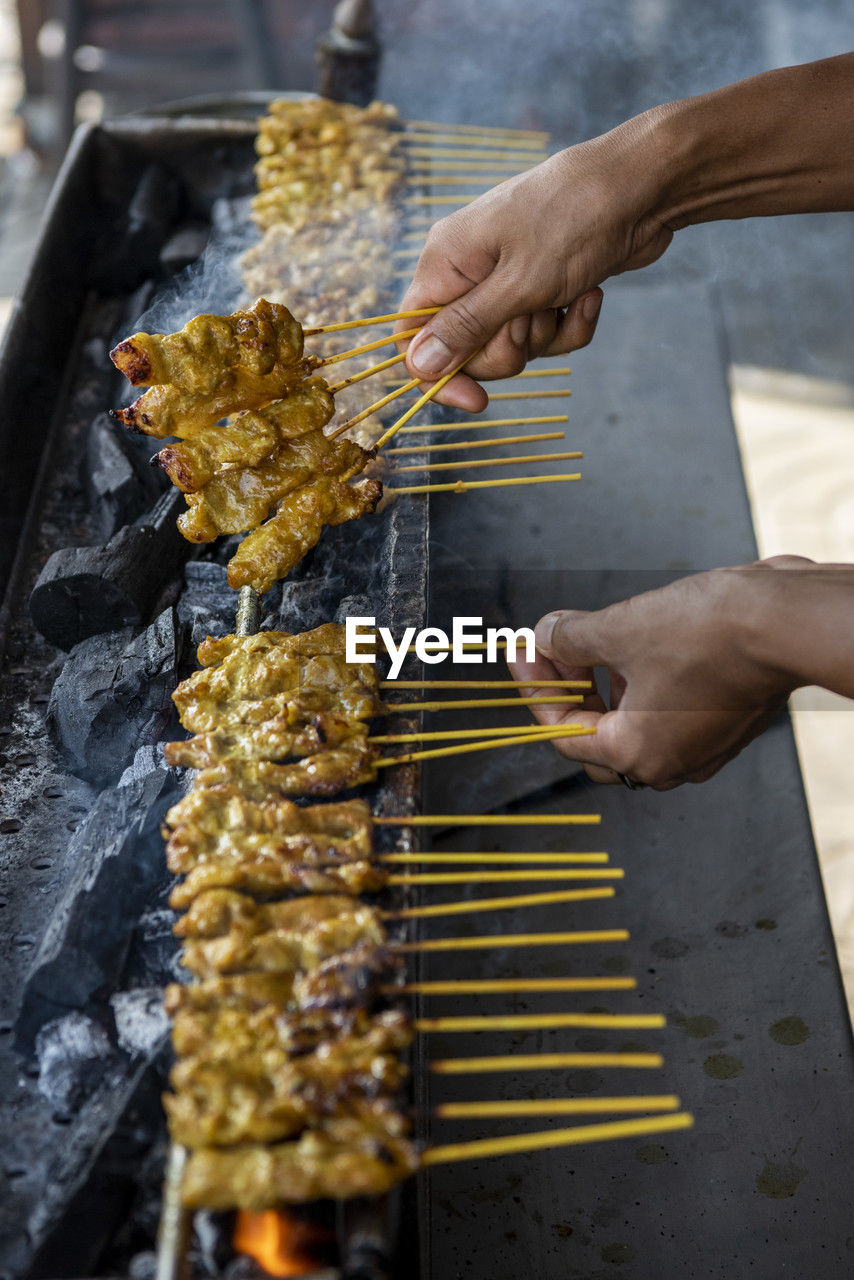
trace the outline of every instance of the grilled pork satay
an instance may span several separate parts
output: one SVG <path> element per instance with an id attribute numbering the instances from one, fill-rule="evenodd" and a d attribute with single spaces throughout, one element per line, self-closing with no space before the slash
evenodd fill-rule
<path id="1" fill-rule="evenodd" d="M 236 724 L 199 734 L 189 739 L 165 744 L 164 754 L 169 765 L 201 769 L 213 766 L 232 756 L 248 759 L 284 760 L 290 757 L 301 757 L 324 749 L 346 744 L 354 735 L 365 732 L 365 725 L 342 715 L 324 712 L 310 713 L 308 723 L 300 725 L 292 714 L 282 714 L 257 724 Z"/>
<path id="2" fill-rule="evenodd" d="M 278 579 L 287 575 L 318 542 L 324 527 L 342 524 L 374 511 L 382 495 L 382 483 L 368 478 L 352 486 L 333 479 L 318 479 L 284 498 L 276 515 L 246 537 L 229 563 L 228 580 L 231 587 L 250 586 L 263 595 Z"/>
<path id="3" fill-rule="evenodd" d="M 177 487 L 187 493 L 196 492 L 209 482 L 218 471 L 230 466 L 252 467 L 279 450 L 284 442 L 317 431 L 329 422 L 335 412 L 335 403 L 326 383 L 320 378 L 308 380 L 285 398 L 277 400 L 257 411 L 245 411 L 234 416 L 228 424 L 202 431 L 186 440 L 166 447 L 156 455 L 159 464 Z"/>
<path id="4" fill-rule="evenodd" d="M 211 541 L 221 535 L 257 528 L 284 496 L 325 478 L 345 480 L 362 471 L 373 455 L 351 440 L 332 440 L 318 429 L 291 441 L 284 441 L 275 455 L 256 466 L 230 469 L 219 473 L 196 492 L 188 492 L 186 498 L 188 510 L 178 518 L 179 531 L 190 541 L 199 542 Z"/>
<path id="5" fill-rule="evenodd" d="M 174 873 L 190 872 L 196 864 L 204 861 L 278 858 L 310 865 L 364 861 L 372 856 L 372 830 L 370 812 L 365 802 L 359 800 L 301 807 L 286 799 L 265 797 L 259 802 L 252 801 L 238 787 L 231 785 L 198 790 L 194 788 L 166 814 L 166 826 L 172 828 L 167 847 L 167 864 Z"/>
<path id="6" fill-rule="evenodd" d="M 240 1066 L 193 1065 L 174 1085 L 176 1093 L 163 1095 L 172 1140 L 191 1148 L 210 1146 L 227 1147 L 250 1142 L 276 1142 L 313 1128 L 332 1118 L 368 1118 L 380 1129 L 388 1129 L 393 1135 L 400 1131 L 400 1119 L 393 1097 L 407 1073 L 395 1057 L 375 1058 L 364 1070 L 340 1072 L 326 1060 L 320 1059 L 316 1070 L 307 1070 L 304 1064 L 311 1059 L 299 1058 L 280 1071 L 246 1071 Z"/>
<path id="7" fill-rule="evenodd" d="M 178 333 L 169 335 L 137 334 L 116 346 L 110 357 L 133 385 L 152 384 L 150 389 L 127 409 L 115 411 L 115 416 L 126 425 L 156 437 L 189 436 L 213 426 L 225 415 L 261 406 L 288 393 L 302 381 L 316 364 L 316 359 L 304 357 L 302 328 L 285 306 L 261 299 L 250 308 L 225 316 L 202 315 L 194 319 Z"/>
<path id="8" fill-rule="evenodd" d="M 175 933 L 186 940 L 182 954 L 182 964 L 191 972 L 204 976 L 255 969 L 277 972 L 291 972 L 315 967 L 332 955 L 362 942 L 381 944 L 385 941 L 385 932 L 379 911 L 339 895 L 311 896 L 264 904 L 233 891 L 217 889 L 201 894 L 175 926 Z"/>
<path id="9" fill-rule="evenodd" d="M 220 638 L 206 637 L 197 648 L 197 659 L 202 667 L 220 666 L 228 660 L 241 660 L 247 664 L 255 664 L 258 659 L 274 651 L 286 658 L 305 660 L 318 657 L 346 658 L 346 633 L 343 624 L 325 623 L 315 628 L 299 633 L 265 630 L 249 636 L 230 634 Z M 367 668 L 368 664 L 348 664 L 351 669 Z"/>
<path id="10" fill-rule="evenodd" d="M 291 764 L 277 764 L 261 760 L 228 759 L 213 767 L 202 771 L 197 777 L 196 786 L 201 790 L 225 784 L 238 786 L 250 799 L 261 800 L 273 793 L 288 796 L 318 797 L 335 795 L 344 790 L 376 780 L 376 761 L 381 753 L 362 735 L 355 735 L 347 744 L 308 756 Z"/>
<path id="11" fill-rule="evenodd" d="M 318 894 L 324 893 L 356 895 L 379 892 L 389 882 L 387 869 L 367 861 L 355 861 L 336 867 L 320 867 L 285 860 L 280 857 L 254 857 L 209 860 L 196 865 L 170 893 L 169 903 L 175 909 L 187 908 L 199 894 L 213 888 L 229 888 L 264 899 L 289 893 Z"/>
<path id="12" fill-rule="evenodd" d="M 227 1010 L 237 1011 L 241 1016 L 263 1012 L 271 1007 L 276 1010 L 295 1009 L 372 1010 L 379 996 L 379 982 L 386 984 L 395 981 L 404 971 L 403 959 L 383 945 L 364 941 L 334 955 L 309 970 L 293 972 L 249 972 L 211 978 L 187 984 L 173 983 L 166 987 L 164 1002 L 166 1010 L 176 1021 L 176 1052 L 183 1055 L 203 1050 L 210 1039 L 211 1019 L 216 1019 Z M 359 1035 L 369 1037 L 373 1052 L 389 1050 L 397 1044 L 388 1038 L 392 1024 L 387 1018 L 381 1024 L 373 1023 L 359 1031 Z"/>
<path id="13" fill-rule="evenodd" d="M 303 1134 L 298 1141 L 271 1145 L 249 1144 L 231 1149 L 202 1148 L 191 1152 L 182 1180 L 182 1203 L 188 1208 L 265 1210 L 284 1203 L 326 1198 L 343 1199 L 357 1196 L 382 1195 L 418 1169 L 418 1157 L 414 1146 L 403 1137 L 394 1137 L 363 1122 L 339 1120 Z"/>

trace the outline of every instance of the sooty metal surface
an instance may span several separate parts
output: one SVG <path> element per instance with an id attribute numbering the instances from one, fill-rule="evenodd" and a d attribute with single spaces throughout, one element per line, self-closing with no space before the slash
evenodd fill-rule
<path id="1" fill-rule="evenodd" d="M 159 823 L 187 780 L 163 765 L 158 744 L 177 730 L 169 696 L 176 682 L 194 668 L 194 648 L 205 635 L 233 631 L 236 596 L 226 584 L 227 543 L 203 560 L 168 537 L 160 477 L 146 465 L 153 442 L 129 439 L 103 415 L 124 393 L 107 353 L 153 302 L 189 310 L 230 309 L 239 299 L 239 280 L 229 265 L 246 232 L 244 197 L 252 188 L 253 120 L 138 118 L 78 133 L 51 202 L 43 237 L 0 359 L 7 465 L 0 479 L 5 547 L 29 509 L 15 557 L 2 565 L 7 588 L 0 620 L 0 867 L 3 885 L 0 945 L 0 1276 L 147 1275 L 158 1215 L 166 1137 L 160 1098 L 169 1064 L 168 1031 L 160 1001 L 163 984 L 179 976 Z M 352 613 L 372 613 L 395 630 L 424 624 L 427 567 L 426 500 L 410 497 L 354 527 L 333 529 L 291 577 L 264 596 L 262 627 L 296 631 Z M 411 812 L 419 785 L 417 769 L 390 770 L 369 793 L 376 812 Z M 209 239 L 220 246 L 212 265 L 168 279 L 185 261 L 175 242 L 200 248 Z M 201 1275 L 217 1270 L 212 1242 L 223 1238 L 201 1221 L 195 1260 Z M 38 579 L 35 615 L 62 653 L 35 628 L 26 605 Z M 383 847 L 410 848 L 406 834 L 391 831 Z M 352 1222 L 353 1239 L 367 1240 L 364 1213 Z M 103 552 L 136 537 L 134 555 Z"/>

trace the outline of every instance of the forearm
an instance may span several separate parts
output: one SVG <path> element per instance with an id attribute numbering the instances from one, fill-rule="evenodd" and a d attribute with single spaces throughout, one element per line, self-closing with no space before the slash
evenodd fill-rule
<path id="1" fill-rule="evenodd" d="M 650 162 L 657 177 L 658 198 L 654 216 L 672 230 L 698 222 L 731 218 L 854 209 L 854 53 L 765 73 L 701 96 L 671 103 L 647 113 Z"/>
<path id="2" fill-rule="evenodd" d="M 743 573 L 742 594 L 738 625 L 744 650 L 759 664 L 782 673 L 793 687 L 817 685 L 854 699 L 854 565 L 805 565 L 801 568 L 775 569 L 760 565 Z"/>

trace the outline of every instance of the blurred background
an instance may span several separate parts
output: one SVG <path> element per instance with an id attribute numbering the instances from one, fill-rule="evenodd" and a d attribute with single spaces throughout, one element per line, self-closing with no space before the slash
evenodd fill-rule
<path id="1" fill-rule="evenodd" d="M 512 0 L 377 0 L 375 7 L 384 51 L 378 93 L 410 117 L 551 130 L 556 147 L 593 136 L 657 102 L 697 93 L 769 68 L 839 54 L 852 46 L 854 11 L 846 0 L 643 0 Z M 854 561 L 854 219 L 848 215 L 824 215 L 707 226 L 683 231 L 661 262 L 618 287 L 704 289 L 720 338 L 761 554 L 793 552 L 823 560 Z M 332 0 L 0 0 L 0 325 L 23 278 L 45 201 L 75 125 L 198 95 L 228 95 L 247 90 L 312 89 L 316 86 L 314 46 L 332 22 Z M 854 992 L 854 719 L 849 703 L 815 691 L 803 691 L 794 698 L 796 731 L 833 922 L 849 992 Z"/>

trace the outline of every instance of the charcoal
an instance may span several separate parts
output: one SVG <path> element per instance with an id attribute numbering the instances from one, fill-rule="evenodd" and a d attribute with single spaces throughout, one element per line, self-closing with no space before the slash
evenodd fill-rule
<path id="1" fill-rule="evenodd" d="M 183 507 L 182 494 L 167 491 L 152 509 L 131 526 L 124 527 L 103 547 L 69 548 L 54 552 L 39 575 L 30 597 L 29 606 L 32 622 L 49 643 L 66 651 L 86 638 L 130 626 L 146 625 L 156 604 L 191 553 L 191 546 L 178 532 L 175 522 Z"/>
<path id="2" fill-rule="evenodd" d="M 115 780 L 138 746 L 161 741 L 172 714 L 171 694 L 177 683 L 182 644 L 175 611 L 168 608 L 151 626 L 137 635 L 131 627 L 85 640 L 72 650 L 52 688 L 46 719 L 51 736 L 74 774 L 97 783 Z"/>
<path id="3" fill-rule="evenodd" d="M 320 95 L 333 100 L 367 106 L 375 96 L 381 55 L 380 45 L 375 32 L 375 16 L 371 0 L 341 0 L 334 11 L 332 28 L 316 45 L 316 60 L 318 67 L 318 87 Z"/>
<path id="4" fill-rule="evenodd" d="M 99 1083 L 106 1064 L 115 1051 L 107 1032 L 100 1023 L 77 1010 L 45 1024 L 37 1034 L 35 1048 L 39 1069 L 38 1090 L 58 1112 L 74 1111 Z M 92 1069 L 98 1063 L 98 1070 Z"/>
<path id="5" fill-rule="evenodd" d="M 99 285 L 128 289 L 136 287 L 144 278 L 157 272 L 159 252 L 180 214 L 185 199 L 181 182 L 161 164 L 150 164 L 144 170 L 127 208 L 124 225 L 109 228 L 102 238 L 96 260 L 95 282 Z"/>
<path id="6" fill-rule="evenodd" d="M 168 885 L 160 826 L 166 810 L 181 795 L 177 775 L 160 763 L 153 747 L 142 747 L 117 786 L 102 792 L 69 846 L 69 863 L 74 872 L 57 904 L 25 986 L 16 1028 L 16 1045 L 23 1052 L 32 1052 L 39 1031 L 45 1024 L 76 1010 L 109 1023 L 108 997 L 124 986 L 123 977 L 133 929 L 142 914 Z"/>
<path id="7" fill-rule="evenodd" d="M 193 223 L 180 228 L 164 244 L 159 255 L 160 264 L 167 274 L 174 275 L 201 257 L 208 243 L 209 231 L 207 224 Z"/>
<path id="8" fill-rule="evenodd" d="M 140 988 L 116 993 L 110 1000 L 114 1018 L 119 1047 L 131 1055 L 143 1054 L 150 1058 L 158 1045 L 169 1035 L 169 1021 L 163 1005 L 163 990 L 161 986 Z"/>
<path id="9" fill-rule="evenodd" d="M 169 982 L 186 980 L 186 974 L 179 964 L 179 948 L 173 932 L 175 913 L 166 904 L 145 912 L 133 929 L 125 971 L 127 985 L 135 987 L 145 986 L 162 988 Z M 163 894 L 165 898 L 173 882 L 170 876 L 164 884 Z"/>
<path id="10" fill-rule="evenodd" d="M 281 630 L 294 633 L 310 629 L 329 621 L 329 595 L 335 596 L 334 582 L 319 580 L 313 577 L 305 580 L 285 581 L 282 585 L 281 596 L 275 628 Z"/>
<path id="11" fill-rule="evenodd" d="M 189 641 L 194 654 L 201 641 L 208 635 L 219 637 L 231 633 L 234 628 L 237 597 L 228 585 L 226 568 L 219 564 L 202 561 L 189 561 L 184 568 L 185 586 L 177 605 L 178 620 L 189 634 Z"/>
<path id="12" fill-rule="evenodd" d="M 92 422 L 87 440 L 87 457 L 86 478 L 90 497 L 99 514 L 101 535 L 108 539 L 124 526 L 138 519 L 160 496 L 162 488 L 158 475 L 146 462 L 150 449 L 140 450 L 136 440 L 110 420 L 106 414 L 99 414 Z"/>

